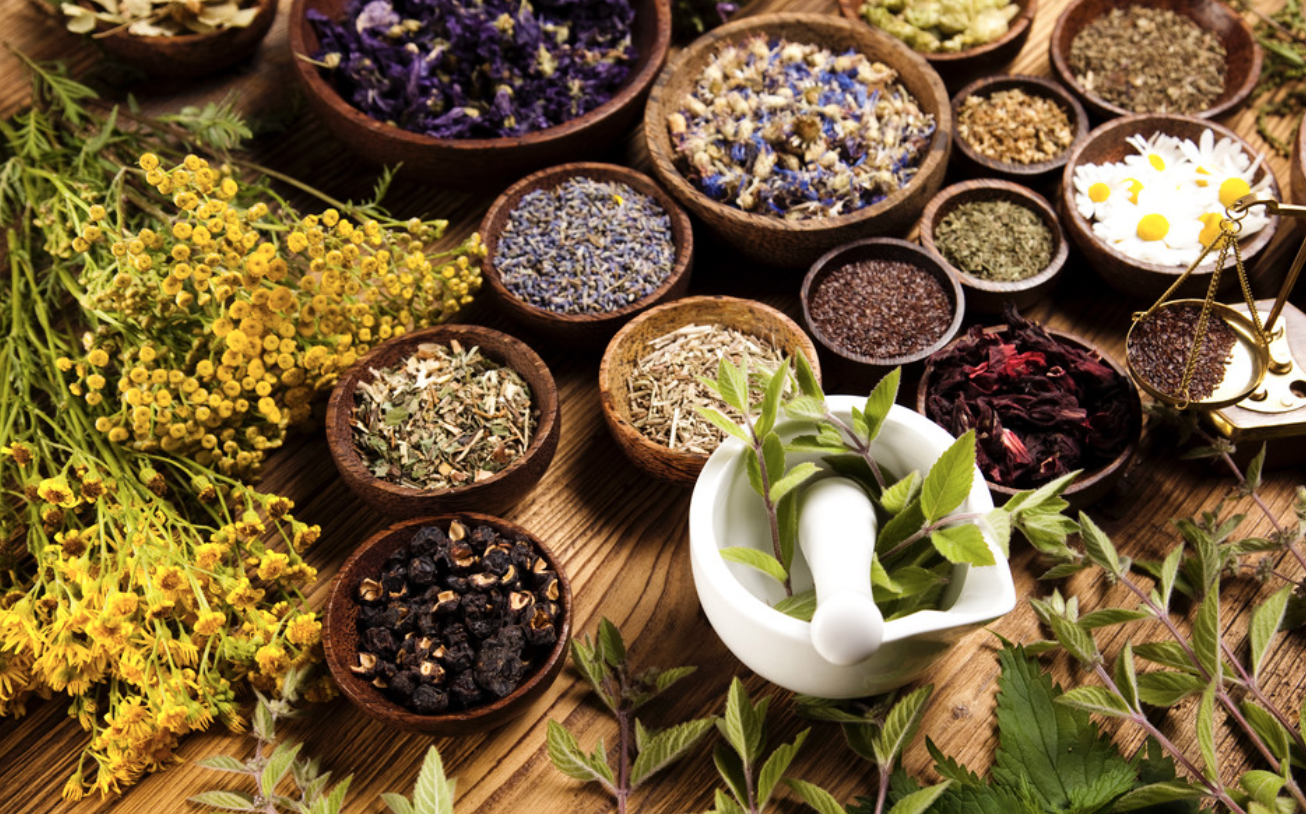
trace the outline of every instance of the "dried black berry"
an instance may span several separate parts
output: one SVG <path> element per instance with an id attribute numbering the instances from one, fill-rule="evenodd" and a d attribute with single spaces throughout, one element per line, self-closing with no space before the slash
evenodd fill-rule
<path id="1" fill-rule="evenodd" d="M 455 592 L 460 595 L 466 593 L 470 588 L 466 577 L 450 574 L 442 577 L 441 582 L 447 589 Z"/>
<path id="2" fill-rule="evenodd" d="M 487 572 L 496 576 L 502 576 L 512 564 L 511 550 L 506 544 L 497 544 L 488 548 L 482 558 L 482 564 Z"/>
<path id="3" fill-rule="evenodd" d="M 423 557 L 419 556 L 410 560 L 408 566 L 408 580 L 411 585 L 421 587 L 432 585 L 436 581 L 437 571 L 434 559 L 428 556 Z"/>
<path id="4" fill-rule="evenodd" d="M 445 644 L 444 656 L 438 659 L 448 671 L 453 672 L 465 671 L 473 664 L 474 652 L 469 642 L 464 640 L 459 642 Z"/>
<path id="5" fill-rule="evenodd" d="M 437 714 L 446 711 L 449 705 L 449 698 L 447 693 L 429 684 L 422 684 L 413 692 L 411 700 L 411 707 L 414 712 L 425 715 Z"/>
<path id="6" fill-rule="evenodd" d="M 455 705 L 465 708 L 473 706 L 481 701 L 483 694 L 477 685 L 472 670 L 466 670 L 455 675 L 449 685 L 449 693 L 452 701 Z"/>
<path id="7" fill-rule="evenodd" d="M 416 671 L 405 670 L 399 673 L 388 682 L 387 693 L 400 704 L 407 704 L 420 683 L 420 678 Z"/>
<path id="8" fill-rule="evenodd" d="M 421 613 L 417 615 L 415 626 L 417 631 L 424 636 L 432 636 L 439 634 L 439 622 L 436 615 L 432 613 Z"/>
<path id="9" fill-rule="evenodd" d="M 479 547 L 482 552 L 487 546 L 498 541 L 499 534 L 491 527 L 484 525 L 480 525 L 473 529 L 467 539 L 476 547 Z"/>
<path id="10" fill-rule="evenodd" d="M 463 541 L 452 543 L 450 548 L 449 557 L 451 568 L 456 574 L 465 575 L 479 562 L 479 558 L 474 552 L 469 544 Z"/>
<path id="11" fill-rule="evenodd" d="M 397 651 L 397 645 L 391 630 L 385 627 L 374 627 L 366 630 L 363 635 L 362 640 L 365 649 L 379 656 L 383 659 L 392 659 Z"/>
<path id="12" fill-rule="evenodd" d="M 415 535 L 409 547 L 409 552 L 414 556 L 433 556 L 441 546 L 447 547 L 449 541 L 445 532 L 436 525 L 422 527 Z"/>

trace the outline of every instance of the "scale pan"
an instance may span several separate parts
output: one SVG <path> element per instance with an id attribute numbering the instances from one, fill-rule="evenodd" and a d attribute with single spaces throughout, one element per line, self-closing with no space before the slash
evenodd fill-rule
<path id="1" fill-rule="evenodd" d="M 1147 370 L 1140 370 L 1139 360 L 1135 358 L 1142 320 L 1134 322 L 1126 338 L 1126 359 L 1129 372 L 1139 387 L 1159 402 L 1182 409 L 1212 410 L 1224 408 L 1240 402 L 1258 388 L 1266 375 L 1269 363 L 1268 345 L 1260 338 L 1254 324 L 1247 316 L 1222 303 L 1212 303 L 1209 320 L 1221 319 L 1231 328 L 1236 338 L 1225 365 L 1223 377 L 1210 392 L 1200 398 L 1186 399 L 1182 393 L 1169 392 L 1150 378 Z M 1201 309 L 1204 305 L 1202 300 L 1182 299 L 1163 303 L 1153 314 L 1153 318 L 1163 310 L 1190 307 Z M 1180 375 L 1192 349 L 1190 336 L 1175 365 L 1168 366 Z"/>

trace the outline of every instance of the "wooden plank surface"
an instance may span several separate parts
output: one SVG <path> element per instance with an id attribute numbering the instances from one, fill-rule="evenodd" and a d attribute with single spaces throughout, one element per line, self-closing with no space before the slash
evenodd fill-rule
<path id="1" fill-rule="evenodd" d="M 788 694 L 751 675 L 720 643 L 698 607 L 690 573 L 686 521 L 690 492 L 652 481 L 625 461 L 602 423 L 596 381 L 598 353 L 571 353 L 537 343 L 560 385 L 563 425 L 558 455 L 538 489 L 506 516 L 544 538 L 565 563 L 575 588 L 575 630 L 590 634 L 602 615 L 622 627 L 637 665 L 698 665 L 701 670 L 643 716 L 654 727 L 721 711 L 730 677 L 741 675 L 754 695 L 773 694 L 772 737 L 778 743 L 810 724 L 794 716 Z M 586 814 L 611 810 L 609 798 L 562 776 L 550 766 L 544 746 L 547 719 L 563 722 L 590 749 L 599 737 L 614 745 L 616 728 L 570 668 L 542 701 L 518 721 L 479 737 L 433 739 L 387 731 L 341 700 L 314 707 L 282 729 L 338 776 L 354 774 L 348 812 L 381 812 L 380 792 L 410 790 L 426 747 L 435 742 L 458 783 L 458 811 Z M 121 798 L 63 803 L 59 794 L 86 737 L 57 699 L 36 705 L 24 719 L 0 721 L 0 812 L 15 814 L 62 811 L 144 814 L 190 810 L 184 799 L 227 779 L 189 762 L 213 754 L 248 755 L 254 746 L 248 737 L 216 730 L 184 740 L 180 765 L 147 778 Z M 1141 558 L 1161 556 L 1175 540 L 1167 519 L 1211 506 L 1231 485 L 1225 473 L 1204 463 L 1179 463 L 1168 439 L 1150 432 L 1122 490 L 1092 512 L 1128 555 Z M 320 605 L 328 582 L 356 542 L 382 526 L 382 520 L 349 494 L 336 476 L 319 429 L 295 436 L 270 462 L 263 486 L 295 499 L 297 516 L 325 530 L 309 559 L 322 573 L 310 600 Z M 996 638 L 977 631 L 941 660 L 930 677 L 937 694 L 921 730 L 949 754 L 978 770 L 988 766 L 995 740 Z M 283 0 L 279 18 L 253 65 L 189 86 L 144 82 L 132 91 L 156 110 L 233 92 L 250 112 L 287 103 L 292 84 L 285 24 L 289 3 Z M 340 198 L 366 196 L 372 179 L 307 115 L 290 132 L 257 140 L 251 148 L 259 162 L 305 177 Z M 1129 312 L 1142 304 L 1122 302 L 1072 253 L 1063 284 L 1033 315 L 1098 342 L 1120 359 Z M 700 230 L 693 291 L 762 298 L 796 316 L 800 272 L 753 273 Z M 33 2 L 7 0 L 0 4 L 0 40 L 39 59 L 67 58 L 79 75 L 93 67 L 95 50 L 65 32 Z M 868 766 L 846 749 L 834 727 L 818 723 L 816 733 L 794 765 L 794 774 L 827 786 L 841 801 L 874 791 Z M 707 810 L 718 781 L 704 746 L 635 795 L 633 806 L 652 814 Z M 473 196 L 400 179 L 389 202 L 396 214 L 446 216 L 456 237 L 473 231 L 497 190 Z M 1034 579 L 1041 569 L 1027 548 L 1018 544 L 1011 560 L 1021 604 L 991 628 L 1011 640 L 1028 641 L 1042 636 L 1026 598 L 1051 592 Z M 1295 711 L 1306 679 L 1300 637 L 1292 636 L 1270 662 L 1271 696 Z M 1048 75 L 1046 42 L 1065 0 L 1042 0 L 1032 36 L 1010 71 Z M 1271 296 L 1301 233 L 1285 223 L 1258 277 L 1259 295 Z M 0 50 L 0 115 L 9 116 L 25 103 L 26 88 L 15 56 Z M 1287 514 L 1300 473 L 1293 468 L 1268 476 L 1264 499 L 1277 512 Z M 1124 601 L 1120 590 L 1084 574 L 1065 585 L 1093 606 L 1104 600 Z M 834 0 L 756 0 L 742 14 L 784 9 L 838 13 Z M 1247 626 L 1245 608 L 1261 589 L 1245 583 L 1222 619 L 1236 634 Z M 931 761 L 920 741 L 907 752 L 906 768 L 920 779 L 931 776 Z M 465 318 L 521 333 L 482 301 Z M 1180 743 L 1189 743 L 1190 708 L 1164 724 Z M 1260 147 L 1250 111 L 1225 121 Z M 623 148 L 626 163 L 645 166 L 641 139 L 634 133 Z M 1243 744 L 1225 739 L 1231 774 L 1243 757 Z M 1064 659 L 1051 661 L 1063 685 L 1076 675 Z M 1286 190 L 1287 161 L 1272 155 L 1269 162 Z M 1244 531 L 1264 533 L 1269 526 L 1253 512 Z M 1131 751 L 1140 739 L 1128 730 L 1116 736 Z M 1273 11 L 1281 0 L 1260 0 L 1257 7 Z"/>

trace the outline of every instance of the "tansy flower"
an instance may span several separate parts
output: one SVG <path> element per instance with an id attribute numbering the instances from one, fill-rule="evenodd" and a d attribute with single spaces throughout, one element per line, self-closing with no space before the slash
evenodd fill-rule
<path id="1" fill-rule="evenodd" d="M 291 643 L 303 647 L 308 647 L 320 641 L 321 623 L 316 619 L 314 613 L 296 615 L 288 624 L 286 630 L 286 637 Z"/>
<path id="2" fill-rule="evenodd" d="M 282 576 L 289 564 L 289 559 L 286 554 L 279 552 L 268 552 L 261 558 L 257 571 L 258 577 L 265 581 L 272 581 Z"/>
<path id="3" fill-rule="evenodd" d="M 256 651 L 255 660 L 262 672 L 271 677 L 279 676 L 289 668 L 290 661 L 285 651 L 279 644 L 271 643 L 261 647 Z"/>
<path id="4" fill-rule="evenodd" d="M 217 633 L 225 626 L 226 620 L 226 614 L 220 611 L 210 610 L 201 613 L 194 626 L 194 630 L 197 635 L 204 636 L 211 636 Z"/>
<path id="5" fill-rule="evenodd" d="M 38 487 L 38 496 L 47 503 L 65 508 L 75 507 L 79 503 L 79 499 L 73 492 L 62 475 L 55 478 L 43 479 Z"/>

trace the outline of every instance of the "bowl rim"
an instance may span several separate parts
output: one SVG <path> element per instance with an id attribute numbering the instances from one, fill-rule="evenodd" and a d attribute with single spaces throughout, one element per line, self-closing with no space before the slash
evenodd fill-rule
<path id="1" fill-rule="evenodd" d="M 1037 287 L 1057 276 L 1063 269 L 1069 254 L 1068 238 L 1052 205 L 1046 198 L 1029 188 L 1007 180 L 994 178 L 984 178 L 971 181 L 961 181 L 939 191 L 927 205 L 920 220 L 918 229 L 922 247 L 935 255 L 962 285 L 986 292 L 1002 294 L 1016 293 Z M 1052 233 L 1054 248 L 1050 261 L 1041 271 L 1024 279 L 1013 281 L 992 281 L 974 276 L 953 265 L 935 244 L 934 235 L 940 212 L 946 205 L 956 203 L 949 210 L 968 202 L 962 198 L 991 190 L 1004 193 L 1004 197 L 1014 198 L 1033 210 Z"/>
<path id="2" fill-rule="evenodd" d="M 373 130 L 385 138 L 403 143 L 411 147 L 438 148 L 456 151 L 474 152 L 531 145 L 551 144 L 576 134 L 599 120 L 606 118 L 634 100 L 649 87 L 664 63 L 671 44 L 671 0 L 648 0 L 654 12 L 653 19 L 646 22 L 654 32 L 648 61 L 637 71 L 633 72 L 608 101 L 582 115 L 545 129 L 532 131 L 523 135 L 492 138 L 460 139 L 437 138 L 407 130 L 371 117 L 356 108 L 341 96 L 322 76 L 317 66 L 308 61 L 315 48 L 309 45 L 319 41 L 306 16 L 307 7 L 321 0 L 292 0 L 287 26 L 293 66 L 308 93 L 318 97 L 337 114 L 350 121 L 354 126 Z M 637 9 L 632 31 L 640 17 Z"/>
<path id="3" fill-rule="evenodd" d="M 763 232 L 817 233 L 848 226 L 883 215 L 908 198 L 917 186 L 926 182 L 938 164 L 947 160 L 953 138 L 949 95 L 936 70 L 917 53 L 892 36 L 868 25 L 854 23 L 836 15 L 800 12 L 775 12 L 740 18 L 716 27 L 689 44 L 667 63 L 654 82 L 645 110 L 643 129 L 645 147 L 662 182 L 680 199 L 691 203 L 691 207 L 710 211 Z M 935 130 L 912 179 L 878 202 L 839 216 L 793 220 L 750 212 L 712 199 L 687 179 L 677 167 L 666 126 L 667 111 L 664 107 L 662 93 L 673 77 L 686 70 L 691 62 L 722 46 L 756 34 L 768 33 L 773 26 L 792 23 L 825 30 L 842 29 L 857 39 L 871 38 L 879 41 L 897 60 L 917 61 L 924 81 L 936 98 Z M 895 70 L 901 78 L 901 71 L 887 60 L 879 60 Z"/>
<path id="4" fill-rule="evenodd" d="M 800 293 L 801 306 L 805 323 L 820 346 L 841 359 L 858 364 L 885 367 L 903 366 L 924 360 L 949 343 L 957 336 L 965 316 L 965 297 L 961 284 L 940 255 L 910 241 L 888 237 L 872 237 L 846 243 L 829 250 L 814 262 L 805 275 Z M 919 351 L 894 357 L 868 357 L 848 350 L 830 341 L 811 318 L 810 303 L 816 278 L 840 255 L 867 246 L 896 247 L 920 258 L 923 262 L 902 261 L 929 271 L 925 263 L 937 265 L 942 275 L 932 275 L 939 279 L 946 293 L 950 290 L 952 294 L 953 316 L 949 325 L 938 339 Z"/>
<path id="5" fill-rule="evenodd" d="M 479 230 L 487 253 L 482 262 L 482 277 L 500 299 L 540 321 L 564 325 L 593 325 L 620 321 L 661 300 L 687 276 L 692 268 L 693 252 L 692 226 L 687 214 L 674 198 L 645 173 L 625 166 L 601 162 L 570 162 L 538 170 L 512 184 L 494 200 L 481 221 Z M 538 190 L 555 189 L 562 183 L 573 178 L 582 177 L 600 180 L 590 173 L 611 174 L 614 181 L 620 182 L 653 199 L 668 215 L 674 247 L 673 267 L 667 278 L 648 294 L 622 308 L 594 313 L 572 314 L 559 313 L 528 303 L 508 290 L 494 261 L 500 232 L 490 230 L 491 224 L 500 217 L 501 210 L 505 219 L 513 212 L 524 195 Z M 542 185 L 537 183 L 546 179 L 557 179 Z"/>
<path id="6" fill-rule="evenodd" d="M 1009 23 L 1008 31 L 996 39 L 980 45 L 957 52 L 917 52 L 931 64 L 944 69 L 961 67 L 967 59 L 984 57 L 1005 46 L 1018 37 L 1025 36 L 1032 25 L 1037 10 L 1038 0 L 1010 0 L 1022 6 L 1020 12 Z M 839 0 L 840 10 L 845 18 L 879 30 L 859 14 L 862 3 L 857 0 Z"/>
<path id="7" fill-rule="evenodd" d="M 112 26 L 102 21 L 96 20 L 96 38 L 121 38 L 129 41 L 152 45 L 163 44 L 167 47 L 183 47 L 196 44 L 201 41 L 213 41 L 223 36 L 234 36 L 257 28 L 259 23 L 270 13 L 275 14 L 279 0 L 253 0 L 253 6 L 258 7 L 258 12 L 248 26 L 236 27 L 229 26 L 205 33 L 194 33 L 160 37 L 144 36 L 132 34 L 125 25 Z M 88 3 L 78 0 L 76 4 L 88 8 Z"/>
<path id="8" fill-rule="evenodd" d="M 950 100 L 955 127 L 959 129 L 958 114 L 962 104 L 971 96 L 990 95 L 999 91 L 1019 88 L 1023 90 L 1037 89 L 1030 94 L 1051 99 L 1065 107 L 1072 121 L 1073 140 L 1058 156 L 1043 161 L 1024 164 L 993 158 L 980 152 L 958 132 L 954 139 L 955 147 L 967 158 L 988 171 L 1023 177 L 1035 176 L 1055 171 L 1066 163 L 1072 150 L 1089 135 L 1088 114 L 1080 101 L 1061 84 L 1049 78 L 1022 74 L 997 74 L 978 78 L 960 89 Z"/>
<path id="9" fill-rule="evenodd" d="M 557 641 L 546 659 L 506 697 L 466 710 L 425 715 L 410 711 L 359 679 L 349 669 L 349 656 L 358 653 L 346 654 L 335 648 L 335 635 L 323 635 L 324 656 L 330 672 L 345 698 L 370 717 L 417 731 L 432 731 L 441 727 L 473 725 L 492 715 L 501 714 L 542 684 L 546 687 L 555 679 L 568 650 L 574 611 L 574 604 L 570 581 L 558 557 L 535 534 L 512 522 L 496 516 L 474 512 L 453 512 L 415 517 L 393 523 L 373 533 L 360 543 L 340 567 L 330 584 L 323 612 L 323 630 L 334 633 L 338 627 L 344 640 L 357 644 L 358 631 L 342 625 L 338 615 L 347 613 L 346 606 L 354 602 L 350 585 L 355 579 L 360 560 L 373 549 L 390 542 L 395 550 L 412 539 L 407 533 L 427 526 L 440 524 L 446 528 L 454 519 L 469 525 L 488 525 L 505 535 L 527 540 L 536 552 L 552 565 L 560 587 L 560 622 Z M 500 720 L 487 724 L 493 728 Z"/>
<path id="10" fill-rule="evenodd" d="M 550 435 L 556 433 L 560 422 L 557 386 L 550 370 L 530 345 L 510 335 L 485 326 L 462 323 L 444 323 L 393 337 L 375 346 L 342 374 L 332 390 L 325 422 L 329 449 L 338 466 L 348 469 L 371 489 L 398 498 L 442 500 L 470 494 L 475 490 L 504 480 L 518 471 L 545 446 Z M 472 337 L 483 354 L 502 366 L 510 367 L 525 379 L 524 373 L 502 360 L 498 352 L 485 353 L 483 342 L 487 339 L 503 346 L 511 347 L 531 362 L 542 376 L 545 387 L 532 389 L 539 415 L 536 431 L 529 447 L 512 463 L 485 479 L 443 489 L 422 489 L 391 483 L 375 476 L 367 469 L 355 446 L 348 422 L 353 408 L 353 396 L 357 386 L 384 349 L 406 345 L 413 346 L 424 343 L 446 344 L 453 339 L 469 344 L 467 337 Z"/>

